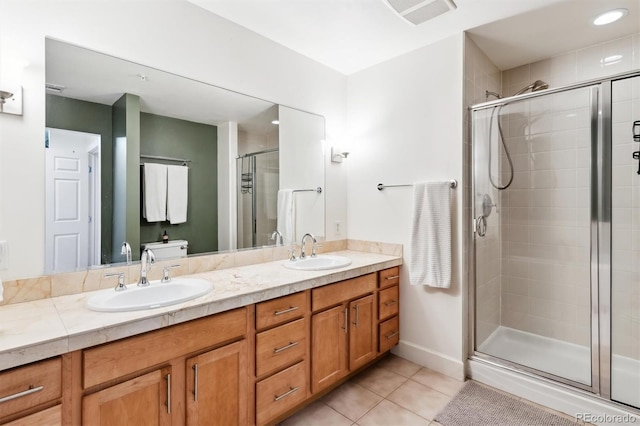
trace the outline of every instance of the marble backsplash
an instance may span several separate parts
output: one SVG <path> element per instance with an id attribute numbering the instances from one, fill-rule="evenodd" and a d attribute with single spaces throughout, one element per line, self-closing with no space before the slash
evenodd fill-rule
<path id="1" fill-rule="evenodd" d="M 137 282 L 140 274 L 140 264 L 136 263 L 131 265 L 120 265 L 75 272 L 4 281 L 4 301 L 0 302 L 0 306 L 18 303 L 115 287 L 118 281 L 118 276 L 105 276 L 114 273 L 125 273 L 125 283 Z M 288 259 L 288 247 L 265 247 L 265 248 L 187 257 L 156 262 L 148 274 L 149 280 L 158 280 L 162 278 L 164 266 L 172 266 L 170 274 L 174 277 L 179 276 Z M 336 240 L 334 241 L 323 241 L 318 244 L 318 253 L 325 253 L 343 250 L 349 250 L 397 256 L 402 256 L 402 245 L 358 240 Z"/>

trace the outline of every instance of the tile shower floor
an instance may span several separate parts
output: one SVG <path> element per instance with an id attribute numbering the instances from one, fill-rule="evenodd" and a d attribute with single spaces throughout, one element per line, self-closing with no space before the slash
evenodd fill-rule
<path id="1" fill-rule="evenodd" d="M 433 420 L 436 415 L 453 397 L 464 386 L 462 382 L 428 369 L 396 356 L 390 355 L 375 365 L 354 377 L 322 398 L 282 422 L 281 426 L 349 426 L 353 425 L 360 426 L 378 425 L 383 426 L 436 426 L 440 424 Z M 573 421 L 572 417 L 541 407 Z"/>

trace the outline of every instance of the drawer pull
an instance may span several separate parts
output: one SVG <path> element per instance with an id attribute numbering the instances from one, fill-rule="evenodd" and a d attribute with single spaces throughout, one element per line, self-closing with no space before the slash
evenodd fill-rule
<path id="1" fill-rule="evenodd" d="M 395 305 L 399 302 L 395 300 L 391 300 L 391 301 L 386 302 L 383 304 L 387 307 Z"/>
<path id="2" fill-rule="evenodd" d="M 391 334 L 385 336 L 387 340 L 388 340 L 398 335 L 399 333 L 399 331 L 397 331 L 390 333 Z"/>
<path id="3" fill-rule="evenodd" d="M 344 324 L 343 329 L 347 334 L 348 324 L 348 308 L 345 308 L 344 311 Z"/>
<path id="4" fill-rule="evenodd" d="M 355 310 L 355 320 L 353 323 L 353 325 L 356 327 L 354 328 L 358 328 L 359 318 L 359 305 L 356 304 L 353 309 Z"/>
<path id="5" fill-rule="evenodd" d="M 45 386 L 41 386 L 35 387 L 31 384 L 28 389 L 24 391 L 16 393 L 15 394 L 3 397 L 0 398 L 0 403 L 2 403 L 10 401 L 14 399 L 26 396 L 43 390 Z"/>
<path id="6" fill-rule="evenodd" d="M 296 306 L 294 306 L 290 307 L 290 308 L 274 312 L 274 315 L 277 316 L 291 312 L 295 311 L 296 310 L 300 308 Z"/>
<path id="7" fill-rule="evenodd" d="M 198 364 L 194 364 L 192 368 L 194 372 L 194 389 L 193 393 L 194 397 L 194 401 L 197 402 L 198 400 Z"/>
<path id="8" fill-rule="evenodd" d="M 166 401 L 167 409 L 167 413 L 171 415 L 171 374 L 166 374 L 165 378 L 167 382 L 167 403 Z"/>
<path id="9" fill-rule="evenodd" d="M 274 353 L 276 353 L 276 354 L 286 350 L 294 347 L 298 345 L 300 343 L 297 341 L 295 342 L 289 342 L 291 343 L 287 345 L 279 348 L 274 348 Z"/>
<path id="10" fill-rule="evenodd" d="M 294 387 L 296 388 L 290 387 L 290 390 L 278 396 L 274 396 L 274 401 L 278 401 L 298 391 L 299 389 L 299 387 Z"/>
<path id="11" fill-rule="evenodd" d="M 399 275 L 395 275 L 393 276 L 385 277 L 386 280 L 391 280 L 399 278 Z"/>

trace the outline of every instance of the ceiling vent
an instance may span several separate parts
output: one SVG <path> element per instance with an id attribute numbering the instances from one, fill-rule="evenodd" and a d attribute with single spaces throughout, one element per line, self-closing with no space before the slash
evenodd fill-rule
<path id="1" fill-rule="evenodd" d="M 414 25 L 418 25 L 445 13 L 449 11 L 458 8 L 452 0 L 385 0 L 400 16 Z"/>

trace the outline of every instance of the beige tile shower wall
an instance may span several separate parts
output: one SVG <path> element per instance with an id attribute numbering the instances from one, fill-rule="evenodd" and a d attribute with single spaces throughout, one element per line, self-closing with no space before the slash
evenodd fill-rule
<path id="1" fill-rule="evenodd" d="M 612 97 L 613 188 L 612 195 L 612 316 L 612 352 L 616 355 L 640 359 L 640 187 L 640 177 L 637 173 L 638 169 L 638 161 L 632 159 L 632 152 L 640 150 L 640 143 L 633 141 L 631 129 L 634 121 L 640 120 L 640 77 L 614 82 Z"/>
<path id="2" fill-rule="evenodd" d="M 502 112 L 506 143 L 512 157 L 515 172 L 512 186 L 501 193 L 503 274 L 502 299 L 502 325 L 545 336 L 583 345 L 589 344 L 590 302 L 589 173 L 589 90 L 581 89 L 578 93 L 553 95 L 549 97 L 508 105 Z M 503 157 L 502 182 L 508 181 L 506 161 Z"/>
<path id="3" fill-rule="evenodd" d="M 506 191 L 502 200 L 506 216 L 502 226 L 503 257 L 502 318 L 503 325 L 584 345 L 589 344 L 590 297 L 588 264 L 589 222 L 589 137 L 585 125 L 589 113 L 583 105 L 585 93 L 571 95 L 540 98 L 519 110 L 510 109 L 506 132 L 516 171 L 513 191 Z M 635 198 L 640 206 L 640 195 L 630 179 L 618 183 L 614 177 L 614 258 L 614 311 L 614 351 L 628 356 L 640 354 L 639 304 L 632 301 L 638 300 L 640 271 L 637 265 L 640 253 L 632 248 L 640 246 L 638 233 L 633 234 L 633 221 L 640 221 L 638 214 L 631 214 L 631 204 Z M 507 97 L 540 78 L 555 87 L 586 80 L 604 77 L 640 68 L 640 33 L 515 68 L 502 72 L 503 92 Z M 614 146 L 617 134 L 627 132 L 628 139 L 633 101 L 622 98 L 613 108 L 623 113 L 626 129 L 622 123 L 614 124 Z M 629 148 L 614 147 L 614 167 L 630 167 L 628 163 L 615 165 Z M 616 335 L 621 346 L 615 349 Z M 626 169 L 620 176 L 631 176 Z M 615 285 L 616 280 L 621 284 L 618 292 Z M 620 205 L 615 206 L 616 194 Z"/>
<path id="4" fill-rule="evenodd" d="M 476 345 L 480 346 L 497 328 L 500 324 L 500 299 L 501 295 L 500 286 L 500 242 L 497 215 L 493 215 L 489 220 L 487 236 L 477 240 L 475 265 L 475 280 L 476 302 L 475 309 Z M 500 71 L 467 35 L 465 39 L 464 68 L 465 83 L 464 88 L 464 113 L 465 128 L 470 130 L 470 115 L 467 106 L 486 101 L 485 91 L 499 92 L 501 84 Z M 470 133 L 466 132 L 464 136 L 464 159 L 465 186 L 468 190 L 463 209 L 465 217 L 471 217 L 471 203 L 476 202 L 477 194 L 472 194 L 472 181 L 471 170 L 472 154 Z M 470 263 L 468 258 L 464 261 L 468 268 L 463 272 L 473 281 L 474 269 L 469 267 Z M 472 231 L 468 222 L 468 227 L 466 235 L 470 235 Z M 469 246 L 466 251 L 469 256 L 472 251 Z"/>

